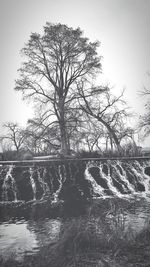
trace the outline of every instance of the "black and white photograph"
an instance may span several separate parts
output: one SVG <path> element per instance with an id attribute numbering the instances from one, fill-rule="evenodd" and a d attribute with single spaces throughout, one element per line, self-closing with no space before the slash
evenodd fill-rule
<path id="1" fill-rule="evenodd" d="M 13 0 L 0 0 L 0 267 L 150 267 L 150 0 Z"/>

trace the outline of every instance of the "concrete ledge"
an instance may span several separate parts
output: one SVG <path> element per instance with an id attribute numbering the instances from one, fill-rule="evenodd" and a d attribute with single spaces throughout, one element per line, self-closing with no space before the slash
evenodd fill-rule
<path id="1" fill-rule="evenodd" d="M 105 158 L 59 158 L 43 159 L 29 160 L 11 161 L 0 161 L 0 164 L 1 166 L 6 165 L 26 166 L 43 165 L 47 165 L 53 163 L 57 163 L 74 162 L 91 161 L 111 161 L 116 160 L 125 161 L 132 160 L 130 161 L 137 160 L 141 161 L 150 160 L 150 156 L 146 156 L 148 157 L 123 157 Z"/>

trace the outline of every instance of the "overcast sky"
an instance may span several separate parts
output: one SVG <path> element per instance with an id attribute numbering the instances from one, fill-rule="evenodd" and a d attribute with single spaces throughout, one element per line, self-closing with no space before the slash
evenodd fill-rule
<path id="1" fill-rule="evenodd" d="M 27 105 L 21 99 L 21 93 L 14 91 L 15 80 L 18 77 L 17 70 L 20 66 L 21 60 L 20 51 L 29 38 L 31 32 L 41 32 L 46 21 L 54 23 L 64 23 L 71 27 L 75 28 L 79 26 L 84 32 L 85 36 L 92 41 L 98 40 L 102 43 L 99 52 L 103 57 L 102 65 L 103 75 L 99 78 L 108 81 L 115 86 L 114 93 L 118 93 L 126 86 L 126 97 L 130 106 L 132 106 L 134 111 L 142 114 L 144 110 L 144 103 L 138 93 L 142 89 L 144 85 L 150 86 L 150 78 L 147 74 L 150 70 L 150 0 L 73 0 L 0 0 L 0 128 L 5 121 L 16 121 L 24 125 L 28 118 L 32 116 L 32 112 L 31 105 Z"/>

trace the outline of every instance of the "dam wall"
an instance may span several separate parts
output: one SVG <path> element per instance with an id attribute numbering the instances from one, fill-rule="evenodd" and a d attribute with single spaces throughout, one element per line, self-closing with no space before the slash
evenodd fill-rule
<path id="1" fill-rule="evenodd" d="M 43 159 L 20 161 L 0 161 L 0 201 L 4 202 L 13 201 L 23 201 L 27 202 L 31 200 L 35 201 L 49 197 L 53 201 L 63 198 L 70 192 L 73 194 L 72 188 L 76 188 L 80 194 L 87 198 L 91 196 L 96 197 L 109 197 L 117 196 L 122 197 L 137 194 L 149 195 L 150 191 L 150 157 L 135 157 L 133 158 L 115 158 L 111 159 L 107 158 L 86 158 L 78 159 L 74 158 L 68 159 L 58 159 L 56 158 L 47 160 Z"/>

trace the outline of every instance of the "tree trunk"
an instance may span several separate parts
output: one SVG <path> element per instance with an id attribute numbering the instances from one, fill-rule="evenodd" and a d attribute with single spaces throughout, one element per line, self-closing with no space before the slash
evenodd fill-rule
<path id="1" fill-rule="evenodd" d="M 122 150 L 120 143 L 117 136 L 114 131 L 110 126 L 110 125 L 101 119 L 102 118 L 97 118 L 98 120 L 99 121 L 106 127 L 109 133 L 111 138 L 113 139 L 116 146 L 119 152 L 123 151 Z"/>
<path id="2" fill-rule="evenodd" d="M 68 155 L 69 153 L 69 149 L 67 139 L 68 139 L 67 136 L 65 122 L 61 121 L 60 124 L 60 128 L 61 142 L 61 154 L 64 155 Z"/>
<path id="3" fill-rule="evenodd" d="M 66 124 L 65 118 L 64 105 L 64 101 L 63 99 L 59 99 L 59 112 L 60 116 L 59 121 L 60 130 L 61 142 L 61 154 L 64 155 L 68 155 L 69 153 L 69 142 L 67 133 Z"/>
<path id="4" fill-rule="evenodd" d="M 113 139 L 111 135 L 110 138 L 111 151 L 113 151 Z"/>

